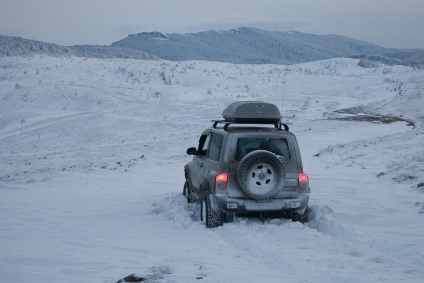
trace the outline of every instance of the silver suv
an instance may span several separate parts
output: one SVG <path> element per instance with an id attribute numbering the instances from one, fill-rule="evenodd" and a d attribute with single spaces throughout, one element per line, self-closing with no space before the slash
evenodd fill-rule
<path id="1" fill-rule="evenodd" d="M 275 216 L 288 217 L 296 221 L 304 222 L 308 221 L 308 204 L 310 191 L 308 176 L 304 174 L 300 152 L 295 135 L 290 132 L 287 125 L 281 123 L 281 114 L 275 105 L 259 101 L 234 102 L 226 108 L 223 113 L 224 120 L 213 121 L 213 126 L 205 130 L 200 137 L 197 148 L 192 147 L 187 150 L 187 154 L 193 155 L 193 160 L 185 165 L 185 182 L 183 192 L 189 203 L 199 203 L 201 210 L 201 219 L 208 228 L 217 227 L 232 219 L 234 215 L 243 214 L 259 214 L 262 218 L 270 215 Z"/>

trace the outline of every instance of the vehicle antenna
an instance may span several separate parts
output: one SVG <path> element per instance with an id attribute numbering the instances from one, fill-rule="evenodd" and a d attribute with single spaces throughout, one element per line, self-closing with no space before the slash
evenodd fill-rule
<path id="1" fill-rule="evenodd" d="M 281 119 L 281 121 L 283 116 L 284 110 L 284 103 L 286 88 L 286 69 L 284 72 L 283 90 L 282 95 L 282 100 L 281 113 L 281 117 L 282 115 Z"/>

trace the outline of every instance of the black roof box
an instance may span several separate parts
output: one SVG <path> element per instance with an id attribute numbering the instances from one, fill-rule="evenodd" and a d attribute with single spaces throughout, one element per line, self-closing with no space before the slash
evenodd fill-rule
<path id="1" fill-rule="evenodd" d="M 224 110 L 222 114 L 225 121 L 237 123 L 266 123 L 275 124 L 280 123 L 281 116 L 279 110 L 277 106 L 273 104 L 260 101 L 239 101 L 231 104 Z"/>

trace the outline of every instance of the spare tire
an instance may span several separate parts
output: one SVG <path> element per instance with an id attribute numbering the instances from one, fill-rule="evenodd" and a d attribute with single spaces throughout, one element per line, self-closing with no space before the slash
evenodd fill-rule
<path id="1" fill-rule="evenodd" d="M 240 186 L 244 193 L 251 198 L 257 200 L 264 200 L 269 199 L 276 195 L 284 185 L 284 167 L 282 162 L 275 154 L 265 150 L 256 150 L 246 155 L 240 162 L 237 169 L 237 179 Z"/>

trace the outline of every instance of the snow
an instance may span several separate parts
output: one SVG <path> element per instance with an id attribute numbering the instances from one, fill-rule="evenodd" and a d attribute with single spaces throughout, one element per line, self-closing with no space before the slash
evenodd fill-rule
<path id="1" fill-rule="evenodd" d="M 335 59 L 289 66 L 277 65 L 242 65 L 197 61 L 181 62 L 70 58 L 36 57 L 0 57 L 0 282 L 115 282 L 128 275 L 150 276 L 150 282 L 422 282 L 424 257 L 423 227 L 424 207 L 424 113 L 424 71 L 402 66 L 359 68 L 357 59 Z M 202 130 L 211 125 L 211 119 L 220 118 L 224 108 L 236 100 L 263 100 L 278 105 L 300 144 L 305 172 L 309 175 L 312 192 L 310 203 L 316 218 L 304 225 L 285 219 L 261 219 L 242 217 L 215 229 L 207 229 L 199 220 L 198 205 L 188 204 L 181 194 L 184 182 L 183 167 L 190 159 L 184 150 L 195 145 Z M 335 113 L 341 109 L 354 109 L 357 113 L 398 117 L 408 121 L 387 124 L 337 119 L 355 114 Z"/>

